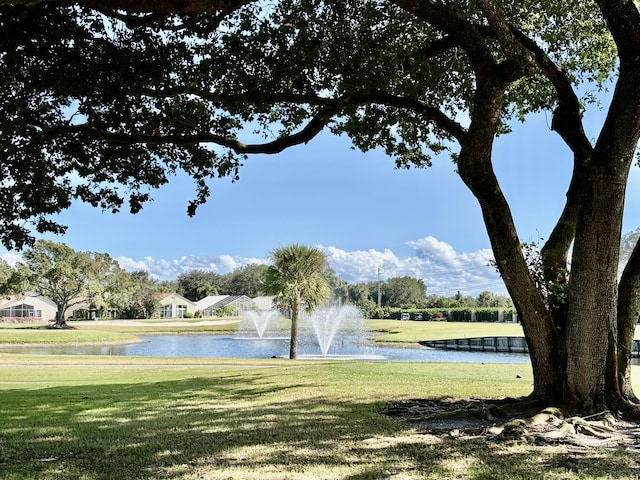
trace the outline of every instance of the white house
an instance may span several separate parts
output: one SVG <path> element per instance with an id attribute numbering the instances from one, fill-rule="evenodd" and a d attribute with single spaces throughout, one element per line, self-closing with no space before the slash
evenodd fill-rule
<path id="1" fill-rule="evenodd" d="M 258 310 L 264 311 L 271 310 L 275 310 L 276 308 L 273 303 L 273 296 L 259 296 L 252 299 L 256 305 Z"/>
<path id="2" fill-rule="evenodd" d="M 195 303 L 184 297 L 176 293 L 166 293 L 161 296 L 160 301 L 161 307 L 160 314 L 160 318 L 183 318 L 186 312 L 188 312 L 195 315 L 196 307 Z"/>
<path id="3" fill-rule="evenodd" d="M 22 296 L 12 296 L 8 298 L 0 299 L 0 321 L 7 322 L 34 322 L 55 320 L 57 309 L 56 304 L 52 301 L 42 296 L 20 295 Z"/>

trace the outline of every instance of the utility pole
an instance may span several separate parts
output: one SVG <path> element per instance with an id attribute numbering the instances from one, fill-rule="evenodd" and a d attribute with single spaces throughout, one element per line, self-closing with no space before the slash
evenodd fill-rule
<path id="1" fill-rule="evenodd" d="M 377 298 L 377 305 L 379 309 L 381 306 L 381 291 L 380 272 L 380 267 L 378 267 L 377 272 L 378 287 Z"/>

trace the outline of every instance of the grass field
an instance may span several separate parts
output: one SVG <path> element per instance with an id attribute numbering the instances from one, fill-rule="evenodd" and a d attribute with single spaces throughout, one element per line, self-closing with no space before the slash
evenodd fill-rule
<path id="1" fill-rule="evenodd" d="M 436 340 L 460 338 L 468 338 L 488 336 L 524 336 L 520 324 L 508 323 L 485 323 L 451 322 L 411 321 L 385 320 L 367 320 L 367 327 L 375 333 L 375 341 L 382 342 L 415 343 L 425 340 Z"/>
<path id="2" fill-rule="evenodd" d="M 568 447 L 540 447 L 519 442 L 499 442 L 464 436 L 446 435 L 435 436 L 389 419 L 380 413 L 387 401 L 417 398 L 451 398 L 520 396 L 530 392 L 531 376 L 528 365 L 433 364 L 370 362 L 311 362 L 280 360 L 257 361 L 107 357 L 50 357 L 0 354 L 0 479 L 342 479 L 349 480 L 382 479 L 638 479 L 638 456 L 622 451 L 572 449 Z"/>
<path id="3" fill-rule="evenodd" d="M 217 359 L 169 359 L 142 357 L 52 356 L 0 353 L 0 479 L 89 480 L 169 479 L 174 480 L 219 479 L 257 480 L 316 479 L 372 480 L 455 479 L 481 480 L 488 479 L 639 479 L 640 459 L 634 451 L 574 448 L 564 445 L 534 445 L 519 441 L 495 441 L 463 434 L 433 434 L 388 418 L 381 411 L 388 402 L 418 398 L 449 399 L 518 397 L 530 393 L 532 380 L 529 365 L 408 363 Z M 382 323 L 370 325 L 396 341 L 412 341 L 412 336 L 448 334 L 444 323 L 418 322 L 395 322 L 389 326 Z M 132 335 L 112 329 L 95 328 L 71 330 L 79 335 L 94 334 Z M 468 325 L 450 325 L 451 331 L 477 335 Z M 0 341 L 15 329 L 1 328 Z M 36 335 L 66 333 L 32 330 Z M 633 380 L 640 380 L 640 371 L 634 366 Z"/>

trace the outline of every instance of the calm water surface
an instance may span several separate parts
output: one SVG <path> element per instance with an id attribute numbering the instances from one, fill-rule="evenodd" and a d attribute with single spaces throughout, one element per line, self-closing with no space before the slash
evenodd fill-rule
<path id="1" fill-rule="evenodd" d="M 286 357 L 289 352 L 289 340 L 283 337 L 258 339 L 254 338 L 202 334 L 204 335 L 158 335 L 141 337 L 142 343 L 100 346 L 64 346 L 3 349 L 3 352 L 38 354 L 114 355 L 121 356 L 177 357 L 210 358 L 255 358 Z M 394 348 L 363 343 L 357 339 L 348 337 L 335 340 L 328 353 L 328 358 L 354 358 L 385 361 L 500 363 L 529 363 L 529 357 L 525 354 L 456 351 L 430 349 L 425 347 L 405 348 Z M 320 349 L 315 342 L 301 339 L 298 348 L 299 357 L 321 357 Z"/>

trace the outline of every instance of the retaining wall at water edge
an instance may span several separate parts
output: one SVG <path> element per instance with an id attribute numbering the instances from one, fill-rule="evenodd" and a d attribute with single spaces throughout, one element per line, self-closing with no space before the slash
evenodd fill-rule
<path id="1" fill-rule="evenodd" d="M 526 340 L 522 337 L 500 336 L 502 337 L 480 337 L 452 339 L 429 341 L 421 341 L 420 344 L 427 347 L 441 349 L 471 351 L 483 351 L 513 353 L 528 353 L 528 346 Z M 636 358 L 640 358 L 640 340 L 634 340 L 632 347 L 632 357 Z"/>

